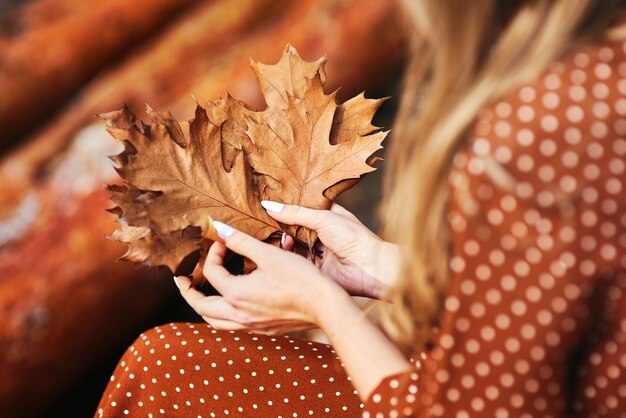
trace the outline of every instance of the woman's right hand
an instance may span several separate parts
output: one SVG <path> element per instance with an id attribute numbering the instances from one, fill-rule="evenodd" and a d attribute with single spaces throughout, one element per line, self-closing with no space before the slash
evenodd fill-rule
<path id="1" fill-rule="evenodd" d="M 316 264 L 322 272 L 333 279 L 351 295 L 379 299 L 397 275 L 400 258 L 398 246 L 384 241 L 366 227 L 351 213 L 337 204 L 333 204 L 330 210 L 318 210 L 292 205 L 288 205 L 277 202 L 263 201 L 262 205 L 272 217 L 283 224 L 304 226 L 317 232 L 321 245 L 315 246 L 321 251 L 321 257 L 316 258 Z M 288 248 L 293 244 L 292 237 L 287 237 L 283 246 Z"/>

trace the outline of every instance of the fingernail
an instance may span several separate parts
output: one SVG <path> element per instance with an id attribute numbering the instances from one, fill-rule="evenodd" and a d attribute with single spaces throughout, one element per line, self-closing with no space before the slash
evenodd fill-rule
<path id="1" fill-rule="evenodd" d="M 264 207 L 267 211 L 275 213 L 279 213 L 283 210 L 284 204 L 278 202 L 266 200 L 262 200 L 261 203 L 262 207 Z"/>
<path id="2" fill-rule="evenodd" d="M 232 235 L 236 230 L 230 226 L 224 223 L 217 221 L 213 221 L 213 225 L 218 234 L 220 238 L 225 239 Z"/>
<path id="3" fill-rule="evenodd" d="M 174 281 L 176 286 L 180 289 L 180 287 L 177 276 L 173 276 Z"/>
<path id="4" fill-rule="evenodd" d="M 281 238 L 280 242 L 281 246 L 281 247 L 285 247 L 284 246 L 286 239 L 286 233 L 283 232 Z"/>

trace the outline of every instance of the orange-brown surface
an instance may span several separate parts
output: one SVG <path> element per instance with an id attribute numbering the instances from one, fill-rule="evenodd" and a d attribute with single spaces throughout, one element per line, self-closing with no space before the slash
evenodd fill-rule
<path id="1" fill-rule="evenodd" d="M 19 91 L 24 96 L 0 107 L 1 143 L 14 145 L 0 160 L 0 311 L 0 412 L 6 417 L 49 416 L 51 410 L 73 416 L 68 404 L 84 402 L 89 413 L 94 398 L 107 380 L 92 385 L 86 380 L 104 366 L 103 376 L 111 372 L 111 362 L 140 331 L 160 321 L 172 319 L 172 306 L 180 306 L 170 278 L 114 260 L 125 252 L 123 246 L 105 239 L 115 228 L 114 217 L 104 210 L 112 206 L 102 185 L 115 181 L 116 175 L 105 156 L 120 152 L 95 114 L 120 108 L 123 103 L 140 113 L 146 101 L 160 111 L 170 110 L 181 121 L 192 117 L 195 104 L 192 93 L 200 104 L 227 92 L 261 109 L 264 105 L 248 59 L 274 64 L 288 42 L 308 61 L 327 54 L 327 93 L 341 86 L 340 101 L 365 90 L 368 97 L 387 95 L 402 68 L 404 49 L 397 4 L 392 0 L 322 0 L 278 1 L 262 0 L 162 1 L 144 0 L 154 6 L 140 8 L 137 2 L 101 2 L 118 6 L 116 17 L 135 29 L 127 37 L 119 27 L 88 16 L 104 16 L 104 7 L 95 2 L 32 0 L 22 12 L 15 8 L 0 15 L 0 22 L 10 21 L 11 13 L 21 13 L 23 21 L 22 36 L 0 35 L 0 102 Z M 39 72 L 47 61 L 31 52 L 37 71 L 21 74 L 1 72 L 16 65 L 8 51 L 25 42 L 23 37 L 43 30 L 51 30 L 37 49 L 71 51 L 66 55 L 55 53 L 65 69 L 55 76 L 53 71 Z M 354 204 L 370 215 L 372 189 L 359 185 L 359 192 L 351 195 Z M 72 30 L 58 22 L 78 22 Z M 87 396 L 78 389 L 95 391 Z M 71 37 L 59 27 L 72 31 Z"/>

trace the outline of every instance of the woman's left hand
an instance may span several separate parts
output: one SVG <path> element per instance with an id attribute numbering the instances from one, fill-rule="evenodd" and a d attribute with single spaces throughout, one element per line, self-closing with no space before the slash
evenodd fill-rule
<path id="1" fill-rule="evenodd" d="M 322 274 L 311 262 L 300 256 L 263 242 L 220 222 L 214 222 L 215 227 L 225 243 L 214 242 L 209 250 L 202 273 L 222 296 L 206 296 L 191 286 L 191 282 L 188 278 L 181 276 L 175 279 L 182 295 L 194 310 L 208 323 L 216 329 L 235 330 L 246 330 L 258 333 L 275 335 L 317 327 L 317 315 L 329 292 L 346 292 L 334 282 Z M 223 261 L 227 248 L 250 259 L 257 265 L 257 269 L 247 275 L 233 275 L 224 267 Z"/>

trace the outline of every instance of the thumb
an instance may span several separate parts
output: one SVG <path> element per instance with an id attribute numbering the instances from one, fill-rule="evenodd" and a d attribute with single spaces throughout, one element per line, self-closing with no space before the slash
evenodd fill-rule
<path id="1" fill-rule="evenodd" d="M 314 230 L 318 230 L 325 223 L 337 216 L 336 214 L 328 210 L 313 209 L 295 205 L 289 205 L 278 202 L 264 200 L 260 203 L 267 211 L 271 217 L 284 224 L 302 226 Z"/>
<path id="2" fill-rule="evenodd" d="M 258 266 L 262 265 L 268 254 L 279 250 L 274 246 L 263 242 L 255 238 L 228 225 L 218 221 L 213 221 L 213 226 L 222 240 L 224 240 L 224 245 L 231 250 L 236 253 L 244 256 L 255 262 Z"/>

